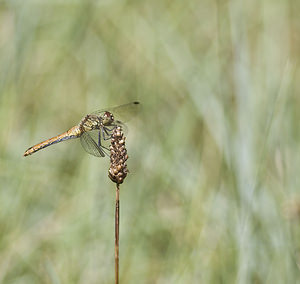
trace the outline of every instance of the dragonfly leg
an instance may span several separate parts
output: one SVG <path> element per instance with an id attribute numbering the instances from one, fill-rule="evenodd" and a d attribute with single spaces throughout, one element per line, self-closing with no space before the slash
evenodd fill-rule
<path id="1" fill-rule="evenodd" d="M 103 152 L 108 156 L 109 156 L 106 152 L 105 150 L 104 152 L 104 149 L 108 151 L 110 151 L 108 148 L 101 144 L 101 131 L 99 131 L 98 134 L 98 146 L 103 149 Z M 103 133 L 102 134 L 104 137 Z"/>
<path id="2" fill-rule="evenodd" d="M 102 128 L 102 132 L 103 140 L 110 140 L 111 138 L 111 134 L 108 132 L 112 132 L 116 127 L 115 125 L 114 127 L 110 129 L 111 128 L 105 127 Z"/>
<path id="3" fill-rule="evenodd" d="M 102 129 L 102 134 L 103 140 L 106 140 L 104 141 L 111 139 L 111 135 L 108 134 L 104 129 L 103 127 Z"/>
<path id="4" fill-rule="evenodd" d="M 111 132 L 118 126 L 114 125 L 113 124 L 112 128 L 106 127 L 102 127 L 104 128 L 106 132 Z"/>

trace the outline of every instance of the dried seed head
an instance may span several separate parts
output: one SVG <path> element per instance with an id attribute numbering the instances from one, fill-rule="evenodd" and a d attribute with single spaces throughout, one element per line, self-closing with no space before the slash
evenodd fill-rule
<path id="1" fill-rule="evenodd" d="M 125 147 L 125 136 L 123 135 L 121 127 L 118 126 L 113 132 L 112 135 L 110 150 L 110 160 L 111 162 L 108 175 L 111 180 L 116 183 L 119 184 L 123 183 L 124 180 L 127 175 L 128 171 L 126 163 L 126 161 L 128 158 L 127 151 Z"/>

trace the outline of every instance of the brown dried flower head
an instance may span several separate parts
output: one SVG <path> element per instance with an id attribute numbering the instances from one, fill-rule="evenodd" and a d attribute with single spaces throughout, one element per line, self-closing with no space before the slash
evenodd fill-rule
<path id="1" fill-rule="evenodd" d="M 128 158 L 127 151 L 125 147 L 125 138 L 126 138 L 122 132 L 122 128 L 118 126 L 113 132 L 112 134 L 110 150 L 110 160 L 111 162 L 108 175 L 110 179 L 114 182 L 118 184 L 122 184 L 128 172 L 126 161 Z"/>

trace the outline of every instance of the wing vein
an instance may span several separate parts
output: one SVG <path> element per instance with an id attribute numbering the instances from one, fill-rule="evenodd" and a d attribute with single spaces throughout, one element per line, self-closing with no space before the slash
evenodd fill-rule
<path id="1" fill-rule="evenodd" d="M 90 135 L 86 132 L 84 132 L 80 137 L 81 144 L 85 151 L 88 153 L 97 157 L 104 157 L 105 155 L 101 148 L 98 145 Z"/>

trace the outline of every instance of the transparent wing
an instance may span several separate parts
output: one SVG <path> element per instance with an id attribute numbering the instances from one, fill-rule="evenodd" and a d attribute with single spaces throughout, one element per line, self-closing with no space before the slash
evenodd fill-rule
<path id="1" fill-rule="evenodd" d="M 92 137 L 86 132 L 84 132 L 80 137 L 81 144 L 85 151 L 88 153 L 97 157 L 104 157 L 105 155 L 103 151 L 98 145 Z"/>
<path id="2" fill-rule="evenodd" d="M 88 131 L 89 136 L 96 142 L 97 146 L 101 145 L 99 147 L 102 151 L 103 152 L 109 156 L 110 153 L 109 148 L 109 147 L 111 143 L 110 135 L 112 134 L 112 131 L 107 132 L 105 135 L 105 139 L 104 140 L 102 129 L 98 130 L 96 130 Z"/>
<path id="3" fill-rule="evenodd" d="M 133 118 L 134 117 L 139 113 L 141 106 L 139 102 L 133 102 L 126 104 L 115 107 L 103 109 L 94 112 L 91 114 L 100 115 L 107 111 L 112 113 L 114 116 L 116 121 L 119 121 L 126 122 Z"/>

